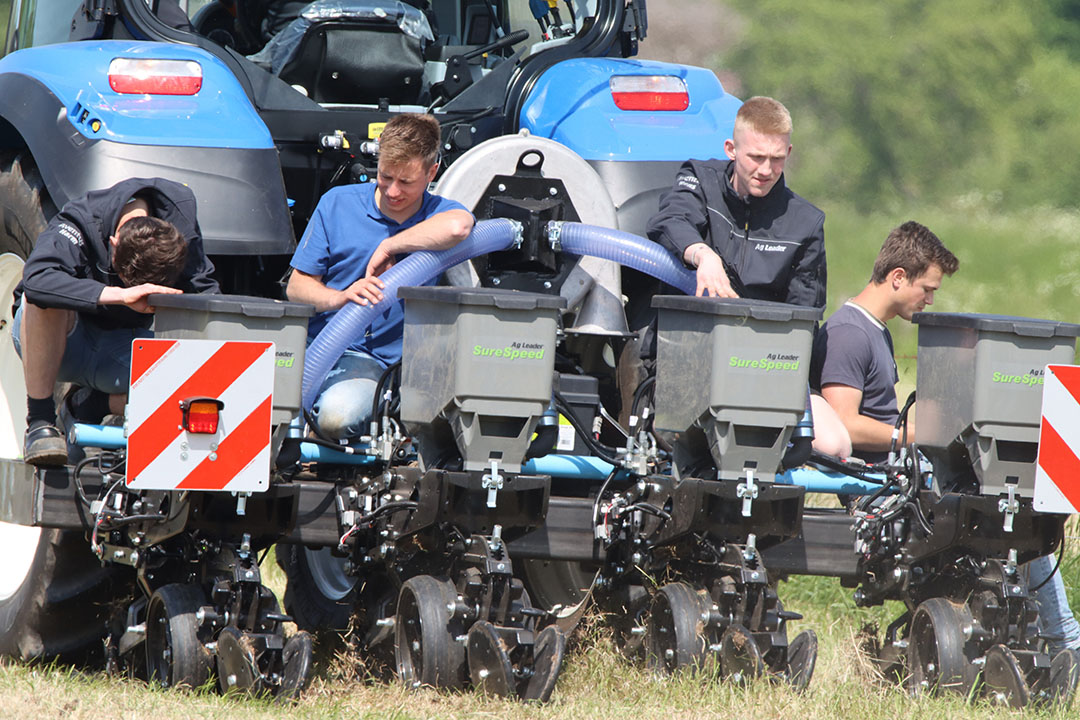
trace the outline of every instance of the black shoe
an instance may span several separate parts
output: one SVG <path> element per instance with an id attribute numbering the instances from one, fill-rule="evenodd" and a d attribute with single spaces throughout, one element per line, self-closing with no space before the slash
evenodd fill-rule
<path id="1" fill-rule="evenodd" d="M 51 466 L 56 467 L 66 465 L 68 456 L 66 438 L 55 425 L 40 421 L 31 425 L 26 433 L 24 443 L 24 461 L 35 466 Z"/>

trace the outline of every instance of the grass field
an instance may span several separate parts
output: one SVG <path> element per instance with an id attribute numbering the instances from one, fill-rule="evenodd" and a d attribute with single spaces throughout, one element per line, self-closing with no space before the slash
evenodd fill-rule
<path id="1" fill-rule="evenodd" d="M 409 692 L 398 686 L 366 680 L 348 657 L 322 659 L 314 685 L 295 706 L 281 707 L 250 699 L 221 697 L 211 690 L 163 691 L 135 682 L 54 666 L 0 665 L 0 717 L 85 719 L 112 718 L 169 720 L 195 718 L 242 720 L 258 718 L 580 718 L 801 718 L 827 720 L 900 717 L 937 718 L 986 718 L 1021 714 L 980 701 L 970 703 L 961 698 L 912 698 L 895 685 L 877 682 L 855 647 L 855 634 L 865 622 L 888 623 L 898 612 L 897 608 L 856 609 L 847 590 L 829 578 L 794 578 L 779 588 L 785 606 L 806 616 L 791 632 L 810 626 L 820 635 L 821 651 L 813 684 L 804 696 L 766 682 L 737 688 L 707 676 L 658 678 L 618 655 L 603 628 L 593 621 L 577 633 L 551 704 L 537 707 L 486 699 L 474 693 Z M 939 209 L 913 212 L 899 208 L 867 217 L 825 203 L 830 274 L 829 312 L 863 287 L 879 245 L 890 228 L 907 219 L 916 219 L 932 228 L 961 259 L 961 270 L 944 284 L 934 310 L 995 313 L 1080 322 L 1075 288 L 1080 280 L 1080 215 L 1033 210 L 1023 215 L 999 216 L 992 211 L 992 199 L 966 198 Z M 903 321 L 892 322 L 904 387 L 914 386 L 916 333 Z M 1062 570 L 1073 606 L 1080 607 L 1080 556 L 1068 546 Z M 1061 707 L 1021 713 L 1033 717 L 1076 717 Z M 283 580 L 275 567 L 267 567 L 270 584 L 280 591 Z M 1080 532 L 1074 520 L 1068 527 L 1067 536 L 1073 541 Z"/>

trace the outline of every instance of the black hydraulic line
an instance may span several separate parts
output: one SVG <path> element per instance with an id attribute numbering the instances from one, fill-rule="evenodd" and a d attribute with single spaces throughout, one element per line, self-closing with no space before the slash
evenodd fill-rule
<path id="1" fill-rule="evenodd" d="M 593 504 L 592 520 L 594 526 L 598 523 L 599 517 L 599 505 L 607 488 L 617 472 L 617 468 L 614 468 L 607 476 L 602 484 Z"/>
<path id="2" fill-rule="evenodd" d="M 642 502 L 638 502 L 624 508 L 627 510 L 641 510 L 654 515 L 666 521 L 671 520 L 671 515 L 662 509 L 648 503 Z"/>
<path id="3" fill-rule="evenodd" d="M 857 469 L 848 464 L 837 459 L 833 456 L 824 454 L 816 450 L 812 450 L 809 458 L 809 462 L 857 479 L 876 484 L 880 481 L 870 477 L 865 473 L 873 466 L 865 466 L 866 469 Z"/>
<path id="4" fill-rule="evenodd" d="M 1048 583 L 1058 571 L 1062 562 L 1065 546 L 1065 541 L 1063 537 L 1059 550 L 1054 568 L 1037 586 L 1030 588 L 1030 592 L 1036 592 Z"/>
<path id="5" fill-rule="evenodd" d="M 142 514 L 118 517 L 106 516 L 107 520 L 105 524 L 110 528 L 120 527 L 139 522 L 150 521 L 163 521 L 167 519 L 167 515 L 156 513 L 151 514 Z"/>
<path id="6" fill-rule="evenodd" d="M 72 474 L 73 480 L 79 500 L 89 509 L 91 506 L 91 502 L 86 494 L 81 478 L 81 474 L 88 465 L 96 464 L 99 474 L 103 476 L 115 472 L 124 465 L 125 459 L 116 453 L 102 452 L 97 455 L 84 458 L 75 465 Z M 106 468 L 103 464 L 103 460 L 110 460 L 114 462 Z"/>
<path id="7" fill-rule="evenodd" d="M 381 403 L 381 398 L 385 384 L 392 374 L 401 368 L 401 361 L 399 360 L 387 367 L 378 380 L 373 400 L 370 418 L 374 420 L 380 417 L 379 410 Z"/>
<path id="8" fill-rule="evenodd" d="M 368 514 L 360 517 L 354 524 L 359 525 L 372 521 L 381 515 L 405 509 L 415 509 L 419 507 L 419 503 L 414 501 L 396 501 L 383 504 Z"/>
<path id="9" fill-rule="evenodd" d="M 904 428 L 904 436 L 902 445 L 906 445 L 907 441 L 907 417 L 911 406 L 915 403 L 916 397 L 916 392 L 912 391 L 909 395 L 904 405 L 899 414 L 894 426 L 894 433 L 890 442 L 890 453 L 895 453 L 897 440 L 901 426 L 902 424 Z"/>
<path id="10" fill-rule="evenodd" d="M 655 374 L 645 378 L 638 386 L 635 390 L 631 405 L 631 415 L 639 416 L 639 404 L 646 394 L 652 389 L 655 384 Z"/>

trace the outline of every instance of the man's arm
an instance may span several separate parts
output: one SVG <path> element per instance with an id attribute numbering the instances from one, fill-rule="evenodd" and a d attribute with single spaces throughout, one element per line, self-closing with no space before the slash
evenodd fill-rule
<path id="1" fill-rule="evenodd" d="M 322 281 L 321 276 L 315 276 L 294 268 L 290 276 L 286 289 L 286 296 L 290 301 L 306 303 L 314 306 L 318 312 L 336 311 L 351 301 L 365 306 L 368 302 L 379 303 L 383 297 L 381 290 L 386 286 L 378 277 L 370 276 L 356 281 L 343 290 L 337 290 L 327 287 Z"/>
<path id="2" fill-rule="evenodd" d="M 138 312 L 147 313 L 153 313 L 154 309 L 147 300 L 148 296 L 152 294 L 181 294 L 183 290 L 159 285 L 147 283 L 129 287 L 104 286 L 98 299 L 98 305 L 124 305 Z"/>
<path id="3" fill-rule="evenodd" d="M 824 214 L 822 213 L 815 229 L 799 249 L 792 278 L 789 284 L 786 302 L 811 307 L 824 307 L 826 302 L 826 286 L 827 276 L 824 234 Z"/>
<path id="4" fill-rule="evenodd" d="M 425 220 L 382 241 L 375 251 L 366 270 L 366 276 L 379 276 L 394 265 L 397 255 L 423 250 L 441 250 L 453 247 L 469 236 L 474 224 L 474 219 L 471 213 L 462 209 L 451 209 L 433 215 Z"/>
<path id="5" fill-rule="evenodd" d="M 684 252 L 683 259 L 687 265 L 696 269 L 696 277 L 697 285 L 695 295 L 700 296 L 707 294 L 714 297 L 729 298 L 735 298 L 739 297 L 732 287 L 722 260 L 719 255 L 703 242 L 699 242 L 689 246 Z"/>
<path id="6" fill-rule="evenodd" d="M 860 414 L 860 409 L 863 393 L 860 389 L 836 383 L 822 385 L 821 393 L 823 397 L 836 412 L 849 434 L 852 446 L 855 450 L 874 451 L 886 451 L 890 449 L 892 434 L 894 429 L 892 425 Z M 911 432 L 909 425 L 909 437 Z"/>
<path id="7" fill-rule="evenodd" d="M 728 275 L 719 256 L 705 241 L 708 230 L 708 212 L 707 203 L 693 164 L 689 161 L 681 166 L 671 190 L 662 196 L 658 212 L 648 221 L 647 234 L 650 239 L 664 246 L 689 267 L 696 269 L 697 285 L 696 296 L 707 294 L 720 297 L 738 297 L 732 288 Z"/>

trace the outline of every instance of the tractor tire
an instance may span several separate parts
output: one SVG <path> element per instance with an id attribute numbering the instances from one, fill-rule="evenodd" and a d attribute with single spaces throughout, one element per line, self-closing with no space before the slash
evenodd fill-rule
<path id="1" fill-rule="evenodd" d="M 4 553 L 4 571 L 0 576 L 0 656 L 26 660 L 59 658 L 63 660 L 84 661 L 100 657 L 110 611 L 109 605 L 123 586 L 121 568 L 103 568 L 91 551 L 83 533 L 0 523 L 0 544 Z M 54 210 L 32 160 L 18 157 L 0 163 L 0 390 L 0 458 L 21 459 L 26 407 L 21 360 L 15 354 L 11 336 L 12 314 L 10 297 L 22 274 L 22 265 Z M 9 504 L 0 496 L 0 507 Z"/>
<path id="2" fill-rule="evenodd" d="M 103 567 L 93 555 L 83 534 L 71 531 L 25 527 L 2 523 L 0 533 L 5 551 L 5 574 L 0 583 L 0 656 L 23 660 L 58 659 L 62 661 L 93 664 L 103 659 L 103 639 L 107 632 L 112 610 L 124 587 L 134 587 L 118 567 Z"/>
<path id="3" fill-rule="evenodd" d="M 280 543 L 276 547 L 277 562 L 286 575 L 287 583 L 283 599 L 286 613 L 291 616 L 299 628 L 320 635 L 327 632 L 340 633 L 349 629 L 356 597 L 355 578 L 345 574 L 343 568 L 346 559 L 333 556 L 327 548 L 312 550 L 301 545 Z"/>

